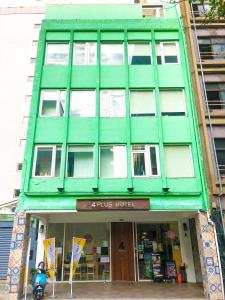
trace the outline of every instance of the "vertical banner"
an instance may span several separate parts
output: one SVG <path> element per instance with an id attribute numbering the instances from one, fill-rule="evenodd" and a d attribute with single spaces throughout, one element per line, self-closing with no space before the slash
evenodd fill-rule
<path id="1" fill-rule="evenodd" d="M 47 266 L 48 271 L 51 278 L 54 278 L 55 274 L 55 238 L 51 238 L 49 239 L 43 240 L 45 256 L 46 256 Z"/>
<path id="2" fill-rule="evenodd" d="M 81 238 L 73 237 L 72 242 L 72 253 L 71 258 L 70 275 L 70 281 L 72 284 L 72 279 L 76 272 L 76 269 L 79 263 L 80 258 L 86 242 L 86 239 Z"/>

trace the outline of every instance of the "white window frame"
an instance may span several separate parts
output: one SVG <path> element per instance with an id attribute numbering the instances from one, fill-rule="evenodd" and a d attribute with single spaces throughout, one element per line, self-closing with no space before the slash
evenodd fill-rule
<path id="1" fill-rule="evenodd" d="M 101 89 L 100 92 L 100 117 L 103 118 L 125 118 L 126 116 L 126 96 L 125 89 Z M 112 95 L 111 93 L 112 91 L 119 92 L 117 91 L 122 91 L 124 92 L 123 97 L 124 95 L 124 114 L 120 116 L 116 116 L 112 115 L 112 110 L 113 112 L 112 105 L 112 101 L 114 96 L 118 96 L 116 95 Z M 101 113 L 101 101 L 102 95 L 101 97 L 102 91 L 110 91 L 110 92 L 107 98 L 108 111 L 108 115 L 106 116 L 102 116 Z"/>
<path id="2" fill-rule="evenodd" d="M 169 89 L 171 90 L 161 89 L 163 90 L 159 90 L 159 95 L 160 97 L 160 92 L 165 92 L 170 91 L 174 92 L 172 91 L 182 91 L 182 99 L 184 106 L 184 115 L 183 117 L 188 115 L 187 112 L 187 106 L 185 94 L 185 90 L 183 89 L 175 89 L 173 90 Z M 160 111 L 162 117 L 161 105 L 160 103 Z M 170 116 L 162 116 L 165 117 L 172 117 Z"/>
<path id="3" fill-rule="evenodd" d="M 88 42 L 76 41 L 78 42 L 74 42 L 73 57 L 73 65 L 96 65 L 97 63 L 97 43 L 95 42 Z M 76 44 L 85 44 L 85 63 L 75 63 L 75 47 Z M 94 64 L 90 64 L 89 59 L 90 47 L 90 43 L 95 44 L 95 62 Z"/>
<path id="4" fill-rule="evenodd" d="M 66 171 L 65 169 L 66 174 L 66 178 L 73 179 L 77 179 L 94 178 L 95 176 L 94 170 L 95 168 L 95 145 L 91 144 L 92 145 L 84 144 L 70 144 L 68 145 L 67 146 L 66 163 Z M 88 147 L 92 147 L 93 149 L 93 164 L 92 168 L 93 168 L 92 170 L 93 176 L 88 177 L 84 177 L 68 176 L 68 171 L 67 173 L 68 167 L 68 161 L 69 147 L 78 147 L 76 146 L 80 147 L 78 146 L 86 147 L 84 146 Z"/>
<path id="5" fill-rule="evenodd" d="M 130 108 L 130 117 L 134 118 L 145 117 L 155 117 L 156 115 L 156 103 L 155 90 L 153 89 L 130 89 L 129 92 L 129 100 L 132 98 L 131 97 L 131 92 L 139 91 L 140 92 L 144 91 L 147 92 L 153 92 L 153 96 L 154 112 L 154 116 L 132 116 L 131 112 L 131 108 L 130 101 L 129 101 Z"/>
<path id="6" fill-rule="evenodd" d="M 128 177 L 128 171 L 127 154 L 127 145 L 125 144 L 99 144 L 99 162 L 98 166 L 99 168 L 98 170 L 99 174 L 99 178 L 102 179 L 123 179 Z M 108 147 L 106 146 L 111 147 L 117 146 L 121 146 L 125 147 L 126 159 L 126 176 L 122 177 L 102 177 L 101 174 L 101 147 Z"/>
<path id="7" fill-rule="evenodd" d="M 59 117 L 61 118 L 65 116 L 65 110 L 63 116 L 60 116 L 60 111 L 59 106 L 60 108 L 61 93 L 64 92 L 66 97 L 66 89 L 65 90 L 61 89 L 42 89 L 41 92 L 40 100 L 39 111 L 39 116 L 43 118 L 50 118 Z M 57 92 L 57 98 L 55 99 L 47 100 L 50 101 L 56 101 L 56 112 L 54 116 L 52 116 L 42 115 L 43 101 L 43 94 L 46 92 Z M 65 109 L 66 107 L 66 98 L 65 99 Z"/>
<path id="8" fill-rule="evenodd" d="M 157 144 L 135 144 L 131 145 L 131 154 L 132 172 L 132 177 L 137 178 L 161 177 L 160 176 L 160 168 L 159 153 L 159 149 Z M 135 154 L 136 153 L 144 153 L 146 175 L 134 175 L 134 161 L 133 154 Z M 156 148 L 155 149 L 156 155 L 157 169 L 158 173 L 157 175 L 153 175 L 151 170 L 151 166 L 150 149 L 152 147 Z M 135 146 L 140 146 L 138 145 L 143 146 L 146 148 L 143 150 L 133 150 L 132 147 Z"/>
<path id="9" fill-rule="evenodd" d="M 113 65 L 119 66 L 123 66 L 125 62 L 125 53 L 124 42 L 115 42 L 117 41 L 109 43 L 105 42 L 102 42 L 100 45 L 100 61 L 101 65 L 106 66 L 113 66 L 111 65 L 115 66 Z M 123 56 L 123 60 L 121 64 L 112 63 L 108 63 L 106 64 L 102 62 L 102 45 L 122 45 L 123 53 L 122 51 Z"/>
<path id="10" fill-rule="evenodd" d="M 69 53 L 70 49 L 69 45 L 70 47 L 69 41 L 67 44 L 66 42 L 58 43 L 50 42 L 46 42 L 45 57 L 45 59 L 44 64 L 47 65 L 68 65 L 69 59 Z M 48 46 L 49 45 L 63 45 L 61 44 L 66 45 L 68 45 L 68 55 L 67 62 L 48 62 L 47 58 Z"/>
<path id="11" fill-rule="evenodd" d="M 180 56 L 179 45 L 177 41 L 167 41 L 165 42 L 161 42 L 159 43 L 160 47 L 161 65 L 162 64 L 167 64 L 165 65 L 169 64 L 170 66 L 170 64 L 177 65 L 175 64 L 180 64 Z M 178 62 L 174 63 L 166 63 L 165 61 L 164 48 L 164 44 L 170 44 L 173 43 L 176 45 L 177 57 Z"/>
<path id="12" fill-rule="evenodd" d="M 59 178 L 61 177 L 56 177 L 55 174 L 56 155 L 57 147 L 59 147 L 61 148 L 61 156 L 62 154 L 62 145 L 54 145 L 50 144 L 52 145 L 35 145 L 34 156 L 33 164 L 32 177 L 37 178 Z M 40 148 L 52 148 L 52 153 L 51 170 L 51 175 L 43 176 L 45 175 L 39 175 L 41 176 L 35 175 L 35 173 L 37 162 L 37 157 L 38 149 Z M 61 166 L 62 160 L 61 158 L 60 169 L 60 174 L 61 172 Z"/>

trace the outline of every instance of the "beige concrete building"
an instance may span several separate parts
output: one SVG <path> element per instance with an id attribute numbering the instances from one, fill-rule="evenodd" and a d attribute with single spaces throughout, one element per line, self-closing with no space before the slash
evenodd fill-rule
<path id="1" fill-rule="evenodd" d="M 194 3 L 191 7 L 188 1 L 182 1 L 180 7 L 185 30 L 190 62 L 197 111 L 201 136 L 202 145 L 209 192 L 211 200 L 211 213 L 217 233 L 221 262 L 223 273 L 223 281 L 225 278 L 225 229 L 224 222 L 225 200 L 225 19 L 209 21 L 205 17 L 210 6 L 206 4 Z"/>

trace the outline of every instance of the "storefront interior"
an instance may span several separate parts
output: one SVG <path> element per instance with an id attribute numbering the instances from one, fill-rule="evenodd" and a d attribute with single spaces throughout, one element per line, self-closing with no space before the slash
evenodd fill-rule
<path id="1" fill-rule="evenodd" d="M 73 281 L 89 282 L 90 281 L 135 281 L 172 282 L 177 280 L 177 275 L 183 263 L 182 258 L 181 242 L 179 234 L 179 225 L 177 221 L 161 222 L 112 222 L 90 223 L 49 223 L 47 227 L 47 238 L 55 237 L 57 252 L 57 268 L 56 281 L 69 281 L 70 264 L 72 243 L 72 237 L 80 237 L 86 239 L 86 245 L 83 252 L 75 275 Z M 183 274 L 186 281 L 188 276 Z"/>

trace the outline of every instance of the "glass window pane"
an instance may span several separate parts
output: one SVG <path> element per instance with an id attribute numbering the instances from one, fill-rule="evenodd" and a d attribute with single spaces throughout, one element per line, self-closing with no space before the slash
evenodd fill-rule
<path id="1" fill-rule="evenodd" d="M 41 107 L 40 115 L 43 116 L 51 117 L 64 116 L 65 109 L 66 95 L 66 91 L 62 90 L 42 90 L 41 95 L 41 99 L 40 103 Z"/>
<path id="2" fill-rule="evenodd" d="M 93 171 L 93 147 L 91 146 L 71 146 L 69 147 L 68 148 L 68 155 L 67 172 L 67 176 L 70 177 L 85 178 L 94 176 Z"/>
<path id="3" fill-rule="evenodd" d="M 55 100 L 43 100 L 42 103 L 42 108 L 41 115 L 44 116 L 50 116 L 48 117 L 56 116 L 57 101 Z"/>
<path id="4" fill-rule="evenodd" d="M 163 46 L 164 55 L 165 63 L 177 63 L 178 61 L 177 52 L 176 43 L 164 43 Z"/>
<path id="5" fill-rule="evenodd" d="M 124 146 L 101 146 L 100 149 L 100 177 L 107 178 L 119 178 L 126 177 L 127 175 L 127 168 L 126 151 L 126 147 Z"/>
<path id="6" fill-rule="evenodd" d="M 150 153 L 151 169 L 151 174 L 154 175 L 158 175 L 157 161 L 156 152 L 156 148 L 154 147 L 150 147 Z"/>
<path id="7" fill-rule="evenodd" d="M 135 117 L 142 116 L 154 116 L 155 114 L 155 110 L 154 95 L 153 91 L 131 91 L 130 94 L 130 106 L 131 116 Z"/>
<path id="8" fill-rule="evenodd" d="M 88 43 L 75 43 L 74 46 L 74 58 L 73 63 L 79 65 L 92 65 L 96 64 L 97 56 L 97 45 L 96 43 L 92 43 L 86 42 Z"/>
<path id="9" fill-rule="evenodd" d="M 125 117 L 126 113 L 125 95 L 125 91 L 123 90 L 102 90 L 100 94 L 100 116 L 103 117 Z"/>
<path id="10" fill-rule="evenodd" d="M 52 160 L 52 147 L 48 147 L 42 148 L 39 147 L 37 150 L 36 163 L 35 172 L 35 176 L 51 176 Z"/>
<path id="11" fill-rule="evenodd" d="M 65 112 L 66 95 L 66 91 L 62 91 L 60 92 L 59 105 L 59 113 L 58 111 L 59 116 L 62 116 L 60 117 L 64 116 Z"/>
<path id="12" fill-rule="evenodd" d="M 47 44 L 46 49 L 46 54 L 45 63 L 48 64 L 61 64 L 63 65 L 68 64 L 69 50 L 69 44 Z"/>
<path id="13" fill-rule="evenodd" d="M 169 177 L 175 177 L 173 178 L 180 177 L 193 177 L 193 167 L 190 149 L 189 146 L 165 146 L 164 149 L 165 156 L 165 160 L 166 176 Z"/>
<path id="14" fill-rule="evenodd" d="M 95 117 L 95 103 L 96 99 L 95 95 L 95 91 L 72 91 L 71 95 L 70 108 L 70 116 L 83 117 Z"/>
<path id="15" fill-rule="evenodd" d="M 133 153 L 133 162 L 134 176 L 146 176 L 145 160 L 145 156 L 144 153 Z"/>
<path id="16" fill-rule="evenodd" d="M 60 173 L 61 161 L 61 147 L 57 147 L 56 151 L 55 166 L 55 177 L 60 177 Z"/>
<path id="17" fill-rule="evenodd" d="M 151 56 L 150 45 L 149 43 L 145 44 L 144 43 L 142 44 L 129 44 L 128 46 L 129 60 L 129 64 L 138 65 L 146 65 L 151 64 Z"/>
<path id="18" fill-rule="evenodd" d="M 124 48 L 123 44 L 102 44 L 101 47 L 101 64 L 106 64 L 104 65 L 112 64 L 119 65 L 123 64 L 124 58 Z"/>
<path id="19" fill-rule="evenodd" d="M 170 116 L 177 116 L 181 115 L 181 116 L 185 115 L 185 104 L 184 95 L 183 91 L 161 91 L 160 94 L 160 101 L 161 111 L 163 116 L 167 115 Z"/>

